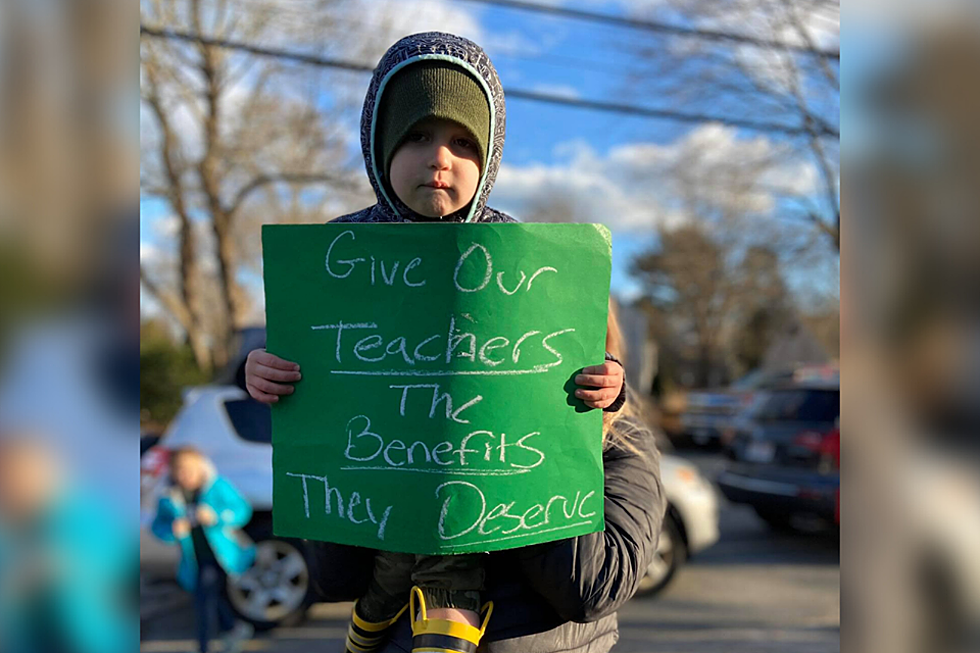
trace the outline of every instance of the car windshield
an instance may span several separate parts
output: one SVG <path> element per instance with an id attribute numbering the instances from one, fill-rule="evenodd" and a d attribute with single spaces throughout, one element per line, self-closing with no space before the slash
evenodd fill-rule
<path id="1" fill-rule="evenodd" d="M 768 397 L 754 412 L 753 418 L 762 421 L 834 422 L 839 417 L 839 390 L 805 389 L 799 388 L 772 392 Z"/>

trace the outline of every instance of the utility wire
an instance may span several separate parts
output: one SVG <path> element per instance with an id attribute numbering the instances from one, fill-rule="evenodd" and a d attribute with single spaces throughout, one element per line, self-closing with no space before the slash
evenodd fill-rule
<path id="1" fill-rule="evenodd" d="M 777 123 L 763 122 L 706 114 L 681 112 L 674 110 L 651 108 L 625 104 L 586 100 L 511 88 L 504 88 L 505 97 L 555 105 L 688 123 L 716 122 L 760 132 L 781 133 L 794 136 L 811 135 L 812 128 Z M 206 37 L 172 30 L 141 25 L 140 32 L 142 36 L 180 41 L 250 53 L 255 55 L 299 62 L 315 66 L 334 68 L 366 73 L 373 73 L 374 67 L 365 64 L 257 46 L 245 43 Z M 818 127 L 820 135 L 838 137 L 837 133 L 821 123 Z"/>
<path id="2" fill-rule="evenodd" d="M 840 59 L 840 51 L 829 51 L 813 49 L 803 45 L 796 45 L 727 32 L 698 28 L 692 28 L 660 22 L 636 19 L 555 6 L 546 6 L 521 0 L 464 0 L 474 3 L 551 15 L 556 15 L 596 23 L 600 23 L 697 39 L 745 44 L 763 48 L 797 52 L 828 59 Z"/>

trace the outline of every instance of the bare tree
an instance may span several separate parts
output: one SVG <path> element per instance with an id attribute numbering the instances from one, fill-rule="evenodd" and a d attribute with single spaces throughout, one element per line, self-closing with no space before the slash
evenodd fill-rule
<path id="1" fill-rule="evenodd" d="M 357 187 L 348 140 L 357 105 L 345 86 L 332 83 L 335 72 L 287 67 L 283 63 L 228 51 L 212 44 L 144 38 L 141 43 L 141 92 L 145 114 L 140 194 L 161 196 L 167 203 L 176 223 L 175 271 L 141 268 L 142 288 L 154 296 L 185 331 L 199 365 L 206 370 L 227 363 L 233 331 L 248 313 L 248 293 L 239 287 L 238 276 L 243 265 L 256 263 L 256 242 L 244 257 L 238 222 L 257 205 L 274 206 L 277 213 L 265 216 L 266 223 L 315 213 L 309 207 L 321 200 L 324 189 Z M 294 3 L 289 11 L 279 11 L 274 2 L 182 1 L 145 0 L 141 4 L 141 24 L 173 28 L 210 39 L 235 39 L 258 43 L 272 39 L 296 44 L 326 42 L 344 30 L 330 21 L 333 3 L 315 0 Z M 312 198 L 305 191 L 318 187 L 322 195 Z M 325 96 L 331 104 L 329 113 L 325 110 Z"/>
<path id="2" fill-rule="evenodd" d="M 760 118 L 800 130 L 798 136 L 773 133 L 784 145 L 769 163 L 770 167 L 795 161 L 810 161 L 820 175 L 817 197 L 791 197 L 792 211 L 783 211 L 783 220 L 800 222 L 823 235 L 839 251 L 839 53 L 840 7 L 834 0 L 670 0 L 653 10 L 675 22 L 757 39 L 757 43 L 645 34 L 642 40 L 627 41 L 624 46 L 630 54 L 632 72 L 629 83 L 632 93 L 652 98 L 660 106 L 666 104 L 691 111 L 706 110 L 735 118 Z M 781 195 L 780 182 L 770 188 Z"/>
<path id="3" fill-rule="evenodd" d="M 707 385 L 712 364 L 717 358 L 726 321 L 736 298 L 735 287 L 726 267 L 726 252 L 708 236 L 703 227 L 697 223 L 689 223 L 675 229 L 661 228 L 658 248 L 638 257 L 633 262 L 633 273 L 644 284 L 652 305 L 682 324 L 680 329 L 692 335 L 692 346 L 696 355 L 699 385 Z"/>
<path id="4" fill-rule="evenodd" d="M 781 272 L 778 254 L 769 247 L 756 245 L 748 249 L 740 262 L 737 277 L 737 294 L 739 298 L 737 309 L 732 316 L 733 324 L 730 346 L 730 358 L 738 376 L 763 364 L 765 354 L 780 331 L 795 317 L 789 294 Z"/>
<path id="5" fill-rule="evenodd" d="M 771 247 L 756 245 L 745 248 L 733 248 L 724 240 L 716 238 L 703 221 L 691 221 L 675 228 L 660 228 L 658 245 L 634 259 L 632 271 L 647 291 L 642 304 L 656 326 L 658 339 L 669 357 L 696 362 L 696 383 L 703 387 L 710 384 L 713 371 L 722 370 L 724 377 L 741 374 L 760 365 L 766 352 L 782 330 L 798 321 L 797 311 L 784 280 L 778 255 Z"/>

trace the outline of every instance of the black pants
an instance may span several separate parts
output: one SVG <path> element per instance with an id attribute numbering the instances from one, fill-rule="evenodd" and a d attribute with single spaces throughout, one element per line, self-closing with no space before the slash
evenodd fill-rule
<path id="1" fill-rule="evenodd" d="M 230 630 L 235 626 L 235 617 L 225 597 L 224 590 L 226 582 L 226 573 L 213 558 L 209 559 L 205 557 L 199 564 L 197 578 L 197 585 L 194 592 L 198 639 L 201 653 L 208 653 L 209 638 L 211 638 L 213 626 L 217 624 L 220 633 Z"/>
<path id="2" fill-rule="evenodd" d="M 480 591 L 483 587 L 484 579 L 483 554 L 443 555 L 420 555 L 396 553 L 379 551 L 376 556 L 373 577 L 366 593 L 357 603 L 359 616 L 370 622 L 380 622 L 391 618 L 408 602 L 411 589 L 415 585 L 421 589 L 428 608 L 455 608 L 476 611 L 480 609 Z"/>

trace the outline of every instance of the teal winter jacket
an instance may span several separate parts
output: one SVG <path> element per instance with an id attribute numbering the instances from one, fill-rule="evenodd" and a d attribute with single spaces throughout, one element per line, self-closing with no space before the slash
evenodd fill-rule
<path id="1" fill-rule="evenodd" d="M 242 574 L 253 565 L 255 557 L 255 546 L 241 530 L 251 519 L 252 511 L 251 507 L 238 491 L 225 478 L 212 474 L 201 490 L 199 505 L 210 507 L 218 517 L 217 524 L 203 527 L 204 534 L 218 562 L 226 573 L 233 576 Z M 175 487 L 159 499 L 157 514 L 152 525 L 152 533 L 164 542 L 179 544 L 181 553 L 177 579 L 181 586 L 190 592 L 195 589 L 197 577 L 197 563 L 192 537 L 189 533 L 183 537 L 177 539 L 172 531 L 174 521 L 188 517 L 186 504 L 180 490 Z"/>

